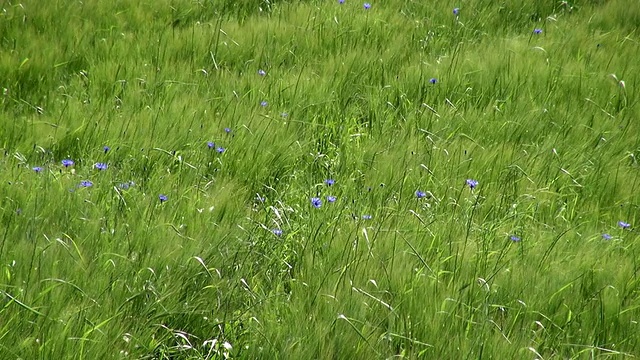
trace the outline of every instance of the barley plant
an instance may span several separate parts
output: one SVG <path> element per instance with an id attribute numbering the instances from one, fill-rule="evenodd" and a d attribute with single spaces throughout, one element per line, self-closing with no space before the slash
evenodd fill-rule
<path id="1" fill-rule="evenodd" d="M 370 1 L 340 0 L 116 0 L 3 0 L 0 23 L 0 359 L 628 359 L 640 357 L 640 10 L 637 0 Z"/>

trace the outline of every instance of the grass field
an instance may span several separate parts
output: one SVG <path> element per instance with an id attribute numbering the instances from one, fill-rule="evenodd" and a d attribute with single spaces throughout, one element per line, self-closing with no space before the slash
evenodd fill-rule
<path id="1" fill-rule="evenodd" d="M 4 1 L 0 18 L 0 359 L 630 359 L 640 357 L 640 210 L 640 8 L 636 0 L 582 1 L 531 0 L 389 1 L 164 0 Z"/>

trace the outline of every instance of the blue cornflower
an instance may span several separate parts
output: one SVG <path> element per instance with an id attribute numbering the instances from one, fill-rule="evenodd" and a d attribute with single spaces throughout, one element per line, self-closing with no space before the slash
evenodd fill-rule
<path id="1" fill-rule="evenodd" d="M 437 83 L 437 79 L 436 78 L 432 78 L 428 81 L 432 84 L 436 84 Z"/>
<path id="2" fill-rule="evenodd" d="M 38 173 L 42 172 L 43 168 L 38 166 L 34 167 L 31 169 L 36 172 L 37 173 Z"/>
<path id="3" fill-rule="evenodd" d="M 73 166 L 74 165 L 74 161 L 70 159 L 65 159 L 61 161 L 62 165 L 65 167 Z"/>
<path id="4" fill-rule="evenodd" d="M 320 208 L 322 205 L 322 200 L 320 198 L 314 197 L 310 199 L 312 204 L 315 208 Z"/>
<path id="5" fill-rule="evenodd" d="M 456 8 L 453 9 L 453 14 L 457 16 L 458 14 L 459 16 L 459 13 L 460 9 L 456 7 Z"/>
<path id="6" fill-rule="evenodd" d="M 470 188 L 470 189 L 474 189 L 479 183 L 479 182 L 473 179 L 468 179 L 467 178 L 466 183 Z"/>
<path id="7" fill-rule="evenodd" d="M 232 130 L 230 128 L 226 127 L 225 129 L 224 127 L 224 131 L 228 134 L 231 133 Z"/>
<path id="8" fill-rule="evenodd" d="M 105 145 L 106 146 L 103 146 L 104 153 L 107 153 L 110 149 L 110 147 Z"/>
<path id="9" fill-rule="evenodd" d="M 604 234 L 602 234 L 602 238 L 605 240 L 609 240 L 613 238 L 612 237 L 610 234 L 606 233 Z"/>
<path id="10" fill-rule="evenodd" d="M 362 215 L 362 219 L 365 220 L 369 220 L 373 217 L 371 215 L 365 214 L 366 215 Z"/>
<path id="11" fill-rule="evenodd" d="M 369 9 L 371 8 L 371 4 L 369 3 L 364 3 L 364 9 Z"/>
<path id="12" fill-rule="evenodd" d="M 210 150 L 211 149 L 215 147 L 215 143 L 210 141 L 207 142 L 207 146 Z"/>
<path id="13" fill-rule="evenodd" d="M 260 69 L 259 68 L 258 73 L 260 76 L 264 76 L 266 75 L 266 71 L 262 69 Z"/>
<path id="14" fill-rule="evenodd" d="M 259 104 L 263 107 L 265 107 L 269 104 L 268 103 L 267 101 L 263 101 Z"/>
<path id="15" fill-rule="evenodd" d="M 166 195 L 162 194 L 161 193 L 158 197 L 161 203 L 162 203 L 168 200 L 168 197 Z"/>
<path id="16" fill-rule="evenodd" d="M 326 179 L 324 182 L 326 185 L 331 186 L 335 184 L 335 180 L 333 179 Z"/>
<path id="17" fill-rule="evenodd" d="M 540 34 L 544 31 L 543 30 L 539 28 L 535 28 L 533 31 L 534 34 Z"/>
<path id="18" fill-rule="evenodd" d="M 109 166 L 105 163 L 97 163 L 93 166 L 97 169 L 100 170 L 106 170 L 108 167 Z"/>
<path id="19" fill-rule="evenodd" d="M 327 198 L 326 196 L 327 202 L 332 203 L 333 203 L 338 199 L 334 196 L 327 196 Z"/>
<path id="20" fill-rule="evenodd" d="M 223 153 L 225 152 L 225 148 L 221 147 L 219 147 L 215 150 L 219 153 Z"/>
<path id="21" fill-rule="evenodd" d="M 344 0 L 339 0 L 338 2 L 341 4 L 342 4 L 346 1 Z"/>
<path id="22" fill-rule="evenodd" d="M 426 197 L 426 193 L 422 191 L 418 190 L 415 193 L 416 197 L 419 199 Z"/>
<path id="23" fill-rule="evenodd" d="M 521 239 L 521 238 L 515 235 L 511 235 L 510 238 L 511 241 L 515 242 L 519 242 Z"/>
<path id="24" fill-rule="evenodd" d="M 275 235 L 279 237 L 282 236 L 283 232 L 281 229 L 274 229 L 273 228 L 272 233 Z"/>
<path id="25" fill-rule="evenodd" d="M 88 180 L 83 180 L 85 181 L 81 181 L 80 186 L 83 187 L 89 187 L 93 186 L 93 183 L 92 182 Z"/>
<path id="26" fill-rule="evenodd" d="M 119 188 L 124 190 L 128 190 L 131 187 L 135 185 L 136 184 L 132 181 L 128 181 L 130 182 L 125 182 L 118 185 Z"/>
<path id="27" fill-rule="evenodd" d="M 618 225 L 624 229 L 626 229 L 630 227 L 631 226 L 630 224 L 623 221 L 620 221 L 619 220 Z"/>

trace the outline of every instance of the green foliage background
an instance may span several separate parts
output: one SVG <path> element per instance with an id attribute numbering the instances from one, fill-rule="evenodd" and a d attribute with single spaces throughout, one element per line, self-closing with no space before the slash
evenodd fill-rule
<path id="1" fill-rule="evenodd" d="M 640 9 L 634 0 L 588 1 L 373 1 L 369 10 L 356 1 L 175 0 L 47 1 L 2 1 L 0 32 L 0 356 L 4 359 L 333 359 L 414 358 L 451 359 L 559 359 L 628 358 L 640 355 L 640 244 L 636 226 L 640 221 L 640 178 L 639 43 Z M 319 209 L 311 205 L 314 196 L 324 201 Z M 73 159 L 74 166 L 61 166 L 62 159 Z M 96 170 L 95 163 L 108 163 L 107 170 Z M 471 190 L 467 178 L 480 182 Z"/>

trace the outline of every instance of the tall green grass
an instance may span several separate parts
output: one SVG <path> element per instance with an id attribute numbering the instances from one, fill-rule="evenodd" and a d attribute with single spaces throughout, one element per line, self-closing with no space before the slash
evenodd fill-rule
<path id="1" fill-rule="evenodd" d="M 0 284 L 0 357 L 8 359 L 330 359 L 416 358 L 439 359 L 624 359 L 640 355 L 639 221 L 640 208 L 639 43 L 640 10 L 632 0 L 558 2 L 552 1 L 372 2 L 370 10 L 354 0 L 339 1 L 29 1 L 3 1 L 0 16 Z M 312 197 L 323 201 L 319 208 L 312 206 Z M 466 179 L 479 181 L 472 189 Z M 76 162 L 63 167 L 63 158 Z"/>

